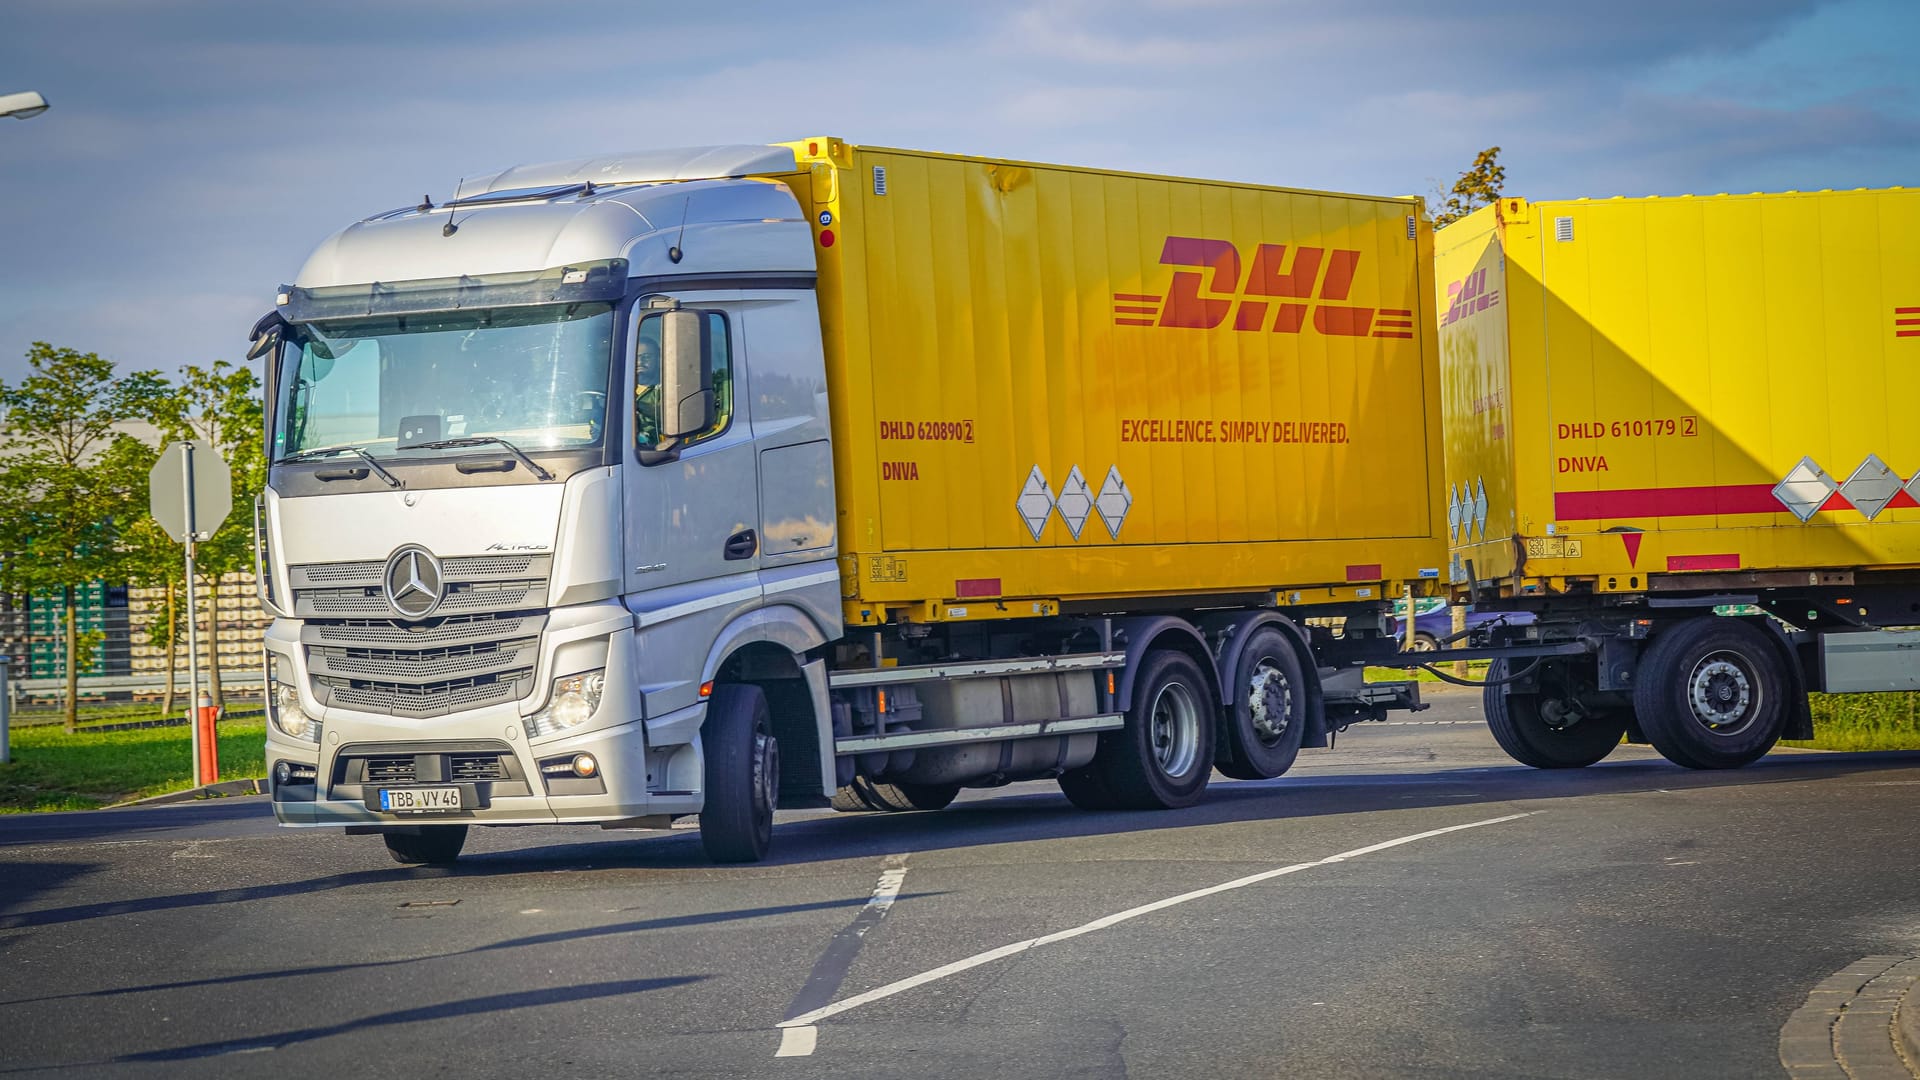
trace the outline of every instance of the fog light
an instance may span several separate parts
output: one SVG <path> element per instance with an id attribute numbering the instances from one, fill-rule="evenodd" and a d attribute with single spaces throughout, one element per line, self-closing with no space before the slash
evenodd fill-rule
<path id="1" fill-rule="evenodd" d="M 572 770 L 574 774 L 582 778 L 590 778 L 597 774 L 598 768 L 597 760 L 590 754 L 583 753 L 574 757 L 572 764 Z"/>
<path id="2" fill-rule="evenodd" d="M 286 786 L 291 778 L 291 768 L 287 762 L 281 761 L 276 764 L 274 770 L 274 778 L 277 786 Z"/>

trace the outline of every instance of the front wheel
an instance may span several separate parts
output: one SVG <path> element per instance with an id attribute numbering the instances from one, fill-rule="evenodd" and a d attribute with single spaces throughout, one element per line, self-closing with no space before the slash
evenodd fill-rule
<path id="1" fill-rule="evenodd" d="M 1487 685 L 1483 702 L 1489 729 L 1502 749 L 1518 762 L 1539 769 L 1583 768 L 1604 759 L 1620 744 L 1629 722 L 1626 709 L 1598 709 L 1582 701 L 1569 663 L 1559 660 L 1544 660 L 1530 692 L 1518 692 L 1511 686 Z M 1497 658 L 1490 666 L 1486 677 L 1490 684 L 1513 676 L 1511 662 Z"/>
<path id="2" fill-rule="evenodd" d="M 1196 663 L 1182 652 L 1162 650 L 1150 654 L 1137 674 L 1131 706 L 1121 729 L 1101 733 L 1095 757 L 1087 766 L 1064 774 L 1059 782 L 1071 801 L 1084 808 L 1169 809 L 1194 805 L 1203 795 L 1213 767 L 1216 726 L 1207 681 Z"/>
<path id="3" fill-rule="evenodd" d="M 723 863 L 754 862 L 764 858 L 770 846 L 774 808 L 777 803 L 779 766 L 777 742 L 771 732 L 770 715 L 764 693 L 756 686 L 723 684 L 714 689 L 702 729 L 706 801 L 698 819 L 702 844 L 710 859 Z"/>
<path id="4" fill-rule="evenodd" d="M 1223 775 L 1237 779 L 1264 779 L 1280 776 L 1293 766 L 1302 744 L 1307 712 L 1306 688 L 1299 657 L 1284 633 L 1270 626 L 1253 631 L 1240 657 L 1226 719 L 1226 735 L 1215 766 Z"/>
<path id="5" fill-rule="evenodd" d="M 467 825 L 439 825 L 435 826 L 399 826 L 383 831 L 383 838 L 390 855 L 395 861 L 404 865 L 447 865 L 456 862 L 468 833 Z"/>
<path id="6" fill-rule="evenodd" d="M 1733 617 L 1707 616 L 1682 623 L 1657 636 L 1642 661 L 1634 699 L 1643 733 L 1660 753 L 1676 764 L 1695 769 L 1726 769 L 1742 767 L 1767 753 L 1778 739 L 1789 711 L 1787 704 L 1788 681 L 1779 651 L 1759 626 Z"/>

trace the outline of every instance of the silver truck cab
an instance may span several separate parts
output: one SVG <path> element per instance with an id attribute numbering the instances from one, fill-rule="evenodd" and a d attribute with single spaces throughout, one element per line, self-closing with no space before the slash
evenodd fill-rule
<path id="1" fill-rule="evenodd" d="M 318 247 L 256 330 L 257 352 L 267 352 L 269 480 L 259 511 L 262 599 L 275 618 L 266 636 L 270 721 L 265 751 L 278 822 L 381 832 L 401 862 L 442 862 L 458 854 L 467 826 L 575 822 L 646 826 L 697 813 L 719 858 L 758 858 L 776 797 L 823 804 L 836 787 L 823 648 L 842 634 L 833 474 L 812 233 L 791 190 L 775 177 L 796 172 L 792 151 L 752 145 L 658 152 L 520 167 L 469 185 L 454 202 L 397 209 L 348 226 Z M 715 806 L 702 730 L 711 705 L 742 715 L 726 738 L 727 806 Z M 761 702 L 711 701 L 715 681 L 757 685 Z"/>

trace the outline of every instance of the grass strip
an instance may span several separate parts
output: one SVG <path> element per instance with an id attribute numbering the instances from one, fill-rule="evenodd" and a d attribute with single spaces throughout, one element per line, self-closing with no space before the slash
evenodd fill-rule
<path id="1" fill-rule="evenodd" d="M 12 763 L 0 766 L 0 813 L 94 808 L 131 799 L 185 789 L 191 786 L 190 731 L 184 726 L 107 733 L 87 732 L 68 735 L 56 725 L 12 729 L 11 738 Z M 221 781 L 264 777 L 264 720 L 223 722 L 218 730 Z"/>

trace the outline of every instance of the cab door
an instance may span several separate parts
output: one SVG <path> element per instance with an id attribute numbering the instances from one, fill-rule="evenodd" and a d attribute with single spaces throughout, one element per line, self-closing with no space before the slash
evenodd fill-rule
<path id="1" fill-rule="evenodd" d="M 626 512 L 625 545 L 629 604 L 646 625 L 649 612 L 701 610 L 733 606 L 743 590 L 756 587 L 761 551 L 758 474 L 743 346 L 740 294 L 732 292 L 677 295 L 681 307 L 701 313 L 716 406 L 714 420 L 704 431 L 682 441 L 673 460 L 645 460 L 659 430 L 658 355 L 661 309 L 644 303 L 636 307 L 630 328 L 628 364 L 632 379 L 631 412 L 623 465 Z"/>

